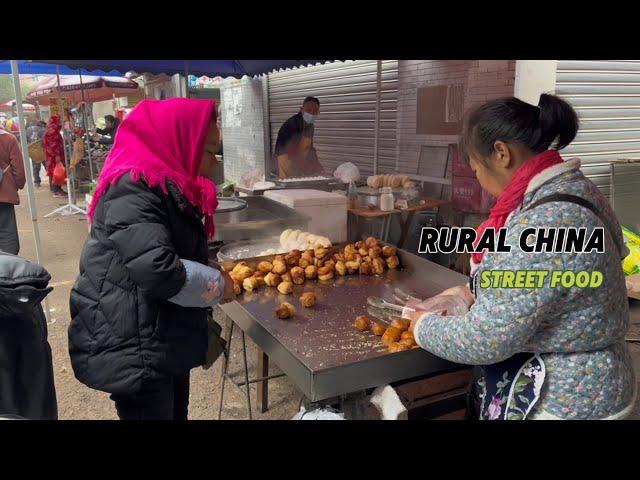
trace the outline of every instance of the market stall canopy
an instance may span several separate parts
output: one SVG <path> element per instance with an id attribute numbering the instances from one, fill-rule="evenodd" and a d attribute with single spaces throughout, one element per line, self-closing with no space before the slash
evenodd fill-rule
<path id="1" fill-rule="evenodd" d="M 193 75 L 215 77 L 234 77 L 239 78 L 245 75 L 250 76 L 265 74 L 276 70 L 317 64 L 335 60 L 39 60 L 37 62 L 57 64 L 76 69 L 81 68 L 91 71 L 95 70 L 110 71 L 114 70 L 123 73 L 134 71 L 138 73 L 159 74 L 163 73 L 168 75 L 189 73 Z"/>
<path id="2" fill-rule="evenodd" d="M 97 102 L 111 99 L 115 96 L 124 96 L 129 95 L 137 91 L 141 87 L 134 81 L 123 77 L 101 76 L 88 76 L 70 75 L 60 77 L 60 94 L 72 104 L 78 103 L 83 101 L 92 102 Z M 56 76 L 52 76 L 42 82 L 33 90 L 27 94 L 27 98 L 32 101 L 36 101 L 42 105 L 48 105 L 51 98 L 57 98 L 58 94 L 58 80 Z"/>
<path id="3" fill-rule="evenodd" d="M 31 60 L 19 60 L 18 65 L 19 71 L 21 75 L 56 75 L 59 66 L 61 76 L 62 75 L 76 75 L 80 74 L 85 75 L 98 75 L 121 76 L 120 72 L 114 71 L 94 71 L 90 73 L 89 71 L 81 69 L 81 70 L 70 68 L 63 65 L 58 65 L 50 63 L 42 63 Z M 12 74 L 10 60 L 0 60 L 0 74 Z"/>
<path id="4" fill-rule="evenodd" d="M 3 103 L 0 104 L 0 111 L 9 112 L 13 111 L 15 109 L 16 101 L 14 100 L 10 100 L 10 101 Z M 22 102 L 23 108 L 25 112 L 32 112 L 30 113 L 36 112 L 36 108 L 34 105 L 27 103 Z"/>

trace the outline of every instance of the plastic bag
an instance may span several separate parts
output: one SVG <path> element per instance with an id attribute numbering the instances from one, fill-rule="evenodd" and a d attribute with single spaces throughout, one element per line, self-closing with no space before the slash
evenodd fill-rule
<path id="1" fill-rule="evenodd" d="M 241 184 L 246 188 L 253 188 L 254 184 L 258 182 L 265 182 L 265 175 L 263 169 L 257 168 L 247 172 L 241 176 Z"/>
<path id="2" fill-rule="evenodd" d="M 63 186 L 67 179 L 65 167 L 62 163 L 58 162 L 55 167 L 53 173 L 52 182 L 54 186 Z"/>
<path id="3" fill-rule="evenodd" d="M 302 406 L 301 409 L 291 420 L 345 420 L 344 413 L 335 410 L 330 408 L 321 408 L 308 411 Z"/>
<path id="4" fill-rule="evenodd" d="M 360 173 L 358 167 L 354 164 L 350 162 L 346 162 L 337 167 L 337 168 L 334 172 L 334 177 L 340 180 L 344 183 L 356 182 L 361 179 Z"/>
<path id="5" fill-rule="evenodd" d="M 420 302 L 415 301 L 415 300 L 407 302 L 407 307 L 427 313 L 437 313 L 446 316 L 453 316 L 464 315 L 470 310 L 466 300 L 459 295 L 443 295 L 441 294 Z"/>

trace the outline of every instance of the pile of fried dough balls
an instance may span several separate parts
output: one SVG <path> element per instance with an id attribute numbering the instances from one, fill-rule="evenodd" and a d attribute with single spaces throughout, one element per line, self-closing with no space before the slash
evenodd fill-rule
<path id="1" fill-rule="evenodd" d="M 367 317 L 362 315 L 357 317 L 354 323 L 354 327 L 361 332 L 371 330 L 376 336 L 380 336 L 382 343 L 388 347 L 388 351 L 392 353 L 411 349 L 420 348 L 415 341 L 413 333 L 409 331 L 410 321 L 406 319 L 398 317 L 394 318 L 390 325 L 387 327 L 380 323 L 373 322 Z"/>
<path id="2" fill-rule="evenodd" d="M 261 261 L 255 270 L 249 267 L 246 261 L 240 261 L 228 272 L 234 283 L 234 292 L 237 296 L 243 291 L 251 292 L 263 285 L 276 288 L 281 295 L 293 294 L 293 285 L 302 285 L 308 280 L 331 281 L 336 275 L 341 276 L 358 274 L 367 275 L 381 274 L 387 269 L 396 269 L 400 265 L 396 247 L 383 245 L 378 239 L 369 236 L 366 240 L 347 245 L 336 253 L 330 256 L 330 249 L 320 244 L 314 248 L 303 251 L 293 250 L 285 255 L 276 255 L 272 261 Z M 296 313 L 292 305 L 285 302 L 278 307 L 276 314 L 279 318 L 290 318 Z M 308 291 L 300 299 L 302 306 L 309 308 L 315 305 L 315 295 Z"/>

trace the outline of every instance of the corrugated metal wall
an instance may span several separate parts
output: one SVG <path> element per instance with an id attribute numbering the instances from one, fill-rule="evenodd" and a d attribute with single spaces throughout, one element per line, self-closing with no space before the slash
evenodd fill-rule
<path id="1" fill-rule="evenodd" d="M 320 160 L 329 175 L 343 162 L 352 162 L 359 167 L 363 176 L 373 174 L 376 98 L 377 60 L 359 60 L 333 63 L 289 70 L 273 73 L 268 75 L 269 115 L 272 152 L 280 126 L 290 117 L 298 112 L 303 99 L 307 96 L 317 96 L 321 103 L 320 114 L 316 122 L 314 142 Z M 382 61 L 381 108 L 379 169 L 394 170 L 396 161 L 396 128 L 398 65 L 396 60 Z"/>
<path id="2" fill-rule="evenodd" d="M 591 61 L 558 60 L 556 87 L 556 93 L 571 102 L 579 115 L 581 126 L 577 137 L 571 145 L 563 151 L 563 155 L 570 158 L 576 156 L 581 158 L 584 172 L 599 186 L 605 195 L 609 196 L 610 168 L 607 162 L 619 158 L 640 158 L 640 60 L 611 61 L 605 60 Z"/>

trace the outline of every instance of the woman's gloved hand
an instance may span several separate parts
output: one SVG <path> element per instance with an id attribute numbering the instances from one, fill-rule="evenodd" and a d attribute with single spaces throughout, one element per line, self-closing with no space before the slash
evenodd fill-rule
<path id="1" fill-rule="evenodd" d="M 469 310 L 473 302 L 473 297 L 469 298 L 464 291 L 455 290 L 460 287 L 454 287 L 454 289 L 447 290 L 448 294 L 443 293 L 418 303 L 411 307 L 414 311 L 407 311 L 402 314 L 407 318 L 411 319 L 410 331 L 413 332 L 419 320 L 427 313 L 432 313 L 444 316 L 458 316 L 465 315 Z"/>
<path id="2" fill-rule="evenodd" d="M 225 282 L 222 272 L 203 264 L 187 260 L 181 259 L 186 271 L 186 278 L 185 283 L 181 290 L 173 297 L 167 300 L 184 307 L 207 308 L 214 306 L 227 295 L 227 289 L 229 283 L 232 291 L 233 284 L 230 278 Z"/>

